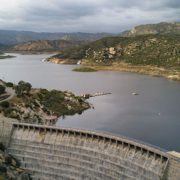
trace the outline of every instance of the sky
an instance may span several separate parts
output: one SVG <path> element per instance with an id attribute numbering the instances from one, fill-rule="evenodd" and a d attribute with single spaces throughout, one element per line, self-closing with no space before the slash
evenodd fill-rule
<path id="1" fill-rule="evenodd" d="M 102 32 L 117 33 L 131 28 L 137 25 L 153 23 L 164 22 L 180 21 L 180 0 L 0 0 L 0 29 L 15 30 L 35 31 L 40 32 L 89 32 L 93 33 Z"/>

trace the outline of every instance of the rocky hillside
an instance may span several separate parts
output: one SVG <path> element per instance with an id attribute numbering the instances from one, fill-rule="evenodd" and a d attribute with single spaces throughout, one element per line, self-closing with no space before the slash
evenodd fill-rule
<path id="1" fill-rule="evenodd" d="M 10 48 L 10 51 L 25 51 L 34 52 L 51 51 L 60 51 L 69 49 L 73 47 L 78 47 L 76 46 L 82 45 L 86 43 L 85 41 L 78 41 L 62 40 L 39 40 L 37 41 L 32 41 L 24 43 L 19 44 L 14 46 L 15 47 Z"/>
<path id="2" fill-rule="evenodd" d="M 123 32 L 120 36 L 126 37 L 130 37 L 142 35 L 155 34 L 180 34 L 180 22 L 166 23 L 168 22 L 160 22 L 162 23 L 154 24 L 150 24 L 137 26 L 132 29 L 128 31 Z"/>
<path id="3" fill-rule="evenodd" d="M 159 67 L 163 67 L 169 69 L 173 69 L 180 70 L 180 35 L 146 35 L 145 36 L 129 37 L 131 38 L 123 37 L 111 37 L 102 39 L 80 47 L 65 51 L 50 58 L 49 61 L 53 61 L 55 59 L 59 59 L 60 62 L 65 60 L 70 61 L 68 60 L 73 60 L 76 62 L 81 59 L 83 63 L 84 62 L 99 65 L 110 65 L 115 62 L 122 62 L 129 63 L 133 65 L 150 65 Z"/>

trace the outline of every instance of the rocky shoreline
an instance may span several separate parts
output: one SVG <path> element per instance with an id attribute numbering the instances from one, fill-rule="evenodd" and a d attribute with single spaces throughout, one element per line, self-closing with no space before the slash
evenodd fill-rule
<path id="1" fill-rule="evenodd" d="M 51 58 L 47 58 L 46 61 L 49 62 L 56 64 L 71 64 L 69 65 L 77 64 L 77 62 L 75 60 L 67 59 Z"/>
<path id="2" fill-rule="evenodd" d="M 97 71 L 115 71 L 130 72 L 135 73 L 148 75 L 153 76 L 164 77 L 168 79 L 180 81 L 180 72 L 176 70 L 172 70 L 166 69 L 162 67 L 159 67 L 147 65 L 146 66 L 140 65 L 133 65 L 128 63 L 120 62 L 122 63 L 118 62 L 113 63 L 110 65 L 98 65 L 94 63 L 89 63 L 89 61 L 85 61 L 87 60 L 81 62 L 84 67 L 87 67 L 95 69 Z M 78 64 L 73 61 L 73 63 L 69 60 L 63 59 L 54 58 L 50 59 L 49 57 L 48 62 L 56 64 L 58 64 Z"/>
<path id="3" fill-rule="evenodd" d="M 168 79 L 180 81 L 180 72 L 175 70 L 170 70 L 163 68 L 152 66 L 143 66 L 141 65 L 137 66 L 126 63 L 114 63 L 110 66 L 99 66 L 93 65 L 89 66 L 92 67 L 97 70 L 102 71 L 116 71 L 129 72 L 148 75 L 152 76 L 163 77 L 164 77 Z"/>

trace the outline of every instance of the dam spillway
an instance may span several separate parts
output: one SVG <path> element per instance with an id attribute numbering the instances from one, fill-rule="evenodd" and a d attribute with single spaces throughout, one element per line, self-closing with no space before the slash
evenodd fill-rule
<path id="1" fill-rule="evenodd" d="M 100 179 L 104 180 L 115 179 L 130 179 L 155 180 L 164 178 L 169 160 L 169 156 L 164 152 L 149 146 L 131 140 L 102 133 L 73 129 L 67 129 L 36 125 L 24 124 L 14 124 L 11 133 L 11 137 L 8 146 L 8 152 L 21 161 L 23 167 L 31 172 L 33 179 L 51 180 L 56 179 Z"/>

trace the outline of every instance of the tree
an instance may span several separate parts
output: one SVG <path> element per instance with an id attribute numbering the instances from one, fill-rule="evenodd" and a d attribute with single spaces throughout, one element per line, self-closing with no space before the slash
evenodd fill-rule
<path id="1" fill-rule="evenodd" d="M 11 82 L 4 83 L 6 84 L 6 87 L 13 87 L 15 85 Z"/>
<path id="2" fill-rule="evenodd" d="M 31 90 L 32 85 L 29 83 L 28 82 L 20 81 L 17 86 L 16 85 L 15 91 L 18 97 L 19 96 L 28 95 Z"/>
<path id="3" fill-rule="evenodd" d="M 10 104 L 8 101 L 4 101 L 0 103 L 0 105 L 4 108 L 9 108 Z"/>
<path id="4" fill-rule="evenodd" d="M 2 85 L 0 85 L 0 95 L 5 93 L 5 87 Z"/>

